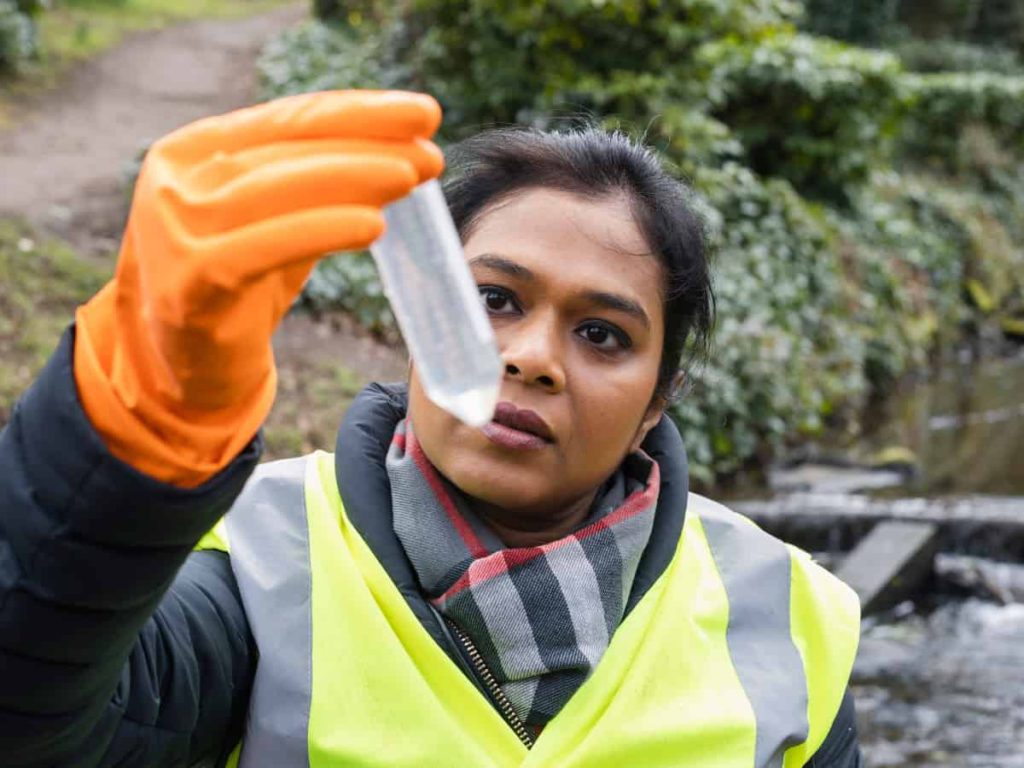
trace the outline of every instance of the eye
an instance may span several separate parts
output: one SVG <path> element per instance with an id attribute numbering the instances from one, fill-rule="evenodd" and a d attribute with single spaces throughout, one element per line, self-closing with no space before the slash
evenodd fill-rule
<path id="1" fill-rule="evenodd" d="M 479 286 L 480 297 L 486 311 L 490 315 L 506 315 L 515 313 L 519 311 L 519 307 L 516 303 L 514 294 L 508 290 L 495 286 Z"/>
<path id="2" fill-rule="evenodd" d="M 593 346 L 603 351 L 612 351 L 627 349 L 631 346 L 631 341 L 627 334 L 620 329 L 608 323 L 596 321 L 590 321 L 581 326 L 576 332 Z"/>

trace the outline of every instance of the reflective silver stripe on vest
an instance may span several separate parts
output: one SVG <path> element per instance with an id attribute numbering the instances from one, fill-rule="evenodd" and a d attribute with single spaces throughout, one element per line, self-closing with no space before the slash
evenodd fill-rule
<path id="1" fill-rule="evenodd" d="M 754 711 L 756 722 L 755 768 L 781 768 L 786 748 L 806 741 L 809 731 L 807 716 L 808 696 L 803 663 L 791 636 L 790 609 L 791 557 L 786 544 L 758 530 L 729 509 L 692 493 L 688 510 L 696 510 L 700 516 L 713 557 L 725 587 L 729 603 L 727 642 L 733 665 Z"/>
<path id="2" fill-rule="evenodd" d="M 260 653 L 239 764 L 241 768 L 291 768 L 309 765 L 308 731 L 312 686 L 312 628 L 308 530 L 304 485 L 308 457 L 268 463 L 259 466 L 225 519 L 232 563 L 244 605 Z"/>

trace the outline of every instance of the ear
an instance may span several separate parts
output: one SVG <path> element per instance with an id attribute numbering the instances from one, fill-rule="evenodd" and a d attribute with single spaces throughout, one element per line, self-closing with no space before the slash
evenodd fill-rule
<path id="1" fill-rule="evenodd" d="M 671 386 L 667 395 L 655 394 L 648 408 L 633 440 L 630 447 L 630 453 L 637 451 L 645 439 L 650 430 L 657 425 L 669 404 L 680 390 L 685 380 L 685 374 L 680 370 L 673 378 Z"/>
<path id="2" fill-rule="evenodd" d="M 633 440 L 630 446 L 629 453 L 637 451 L 645 439 L 650 430 L 654 428 L 660 420 L 664 412 L 666 402 L 663 397 L 658 396 L 649 406 Z"/>

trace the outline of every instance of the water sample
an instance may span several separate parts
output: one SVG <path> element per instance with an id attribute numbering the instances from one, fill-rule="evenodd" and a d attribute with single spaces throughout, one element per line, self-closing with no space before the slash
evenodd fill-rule
<path id="1" fill-rule="evenodd" d="M 415 188 L 408 196 L 385 207 L 386 232 L 370 247 L 386 293 L 428 398 L 462 421 L 477 428 L 492 420 L 504 371 L 494 335 L 464 256 L 462 246 L 439 184 L 433 179 Z"/>

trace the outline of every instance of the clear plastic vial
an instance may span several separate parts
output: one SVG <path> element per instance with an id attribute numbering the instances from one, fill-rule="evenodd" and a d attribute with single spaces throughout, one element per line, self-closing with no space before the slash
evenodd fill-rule
<path id="1" fill-rule="evenodd" d="M 385 207 L 386 233 L 370 247 L 386 293 L 426 393 L 431 400 L 467 424 L 480 427 L 491 421 L 499 395 L 503 367 L 492 329 L 481 302 L 477 288 L 464 257 L 462 246 L 439 184 L 431 180 L 417 187 L 410 195 Z"/>

